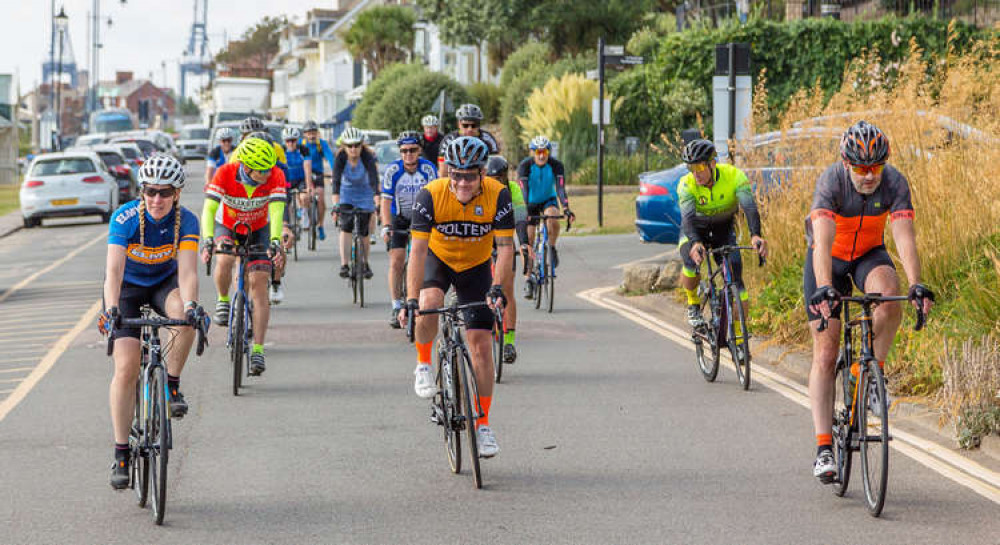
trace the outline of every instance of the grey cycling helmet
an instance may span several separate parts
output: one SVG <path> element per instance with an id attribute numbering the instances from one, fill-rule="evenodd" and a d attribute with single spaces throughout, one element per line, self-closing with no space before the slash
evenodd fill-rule
<path id="1" fill-rule="evenodd" d="M 486 163 L 489 152 L 488 148 L 484 142 L 478 138 L 469 136 L 455 138 L 448 145 L 445 151 L 445 162 L 450 168 L 461 169 L 465 169 L 482 168 Z"/>
<path id="2" fill-rule="evenodd" d="M 431 126 L 435 127 L 439 126 L 439 121 L 437 117 L 433 115 L 427 115 L 423 117 L 421 122 L 422 126 Z"/>
<path id="3" fill-rule="evenodd" d="M 290 126 L 288 126 L 283 129 L 282 134 L 282 139 L 286 141 L 289 140 L 297 140 L 302 136 L 298 128 Z"/>
<path id="4" fill-rule="evenodd" d="M 262 120 L 256 117 L 251 116 L 243 120 L 240 127 L 242 133 L 246 134 L 252 132 L 261 131 L 265 129 L 264 124 Z"/>
<path id="5" fill-rule="evenodd" d="M 304 132 L 317 131 L 319 128 L 316 122 L 311 120 L 307 120 L 304 124 L 301 130 Z"/>
<path id="6" fill-rule="evenodd" d="M 716 149 L 714 145 L 711 141 L 704 139 L 697 139 L 688 143 L 685 147 L 682 153 L 682 161 L 687 164 L 702 163 L 716 158 Z"/>
<path id="7" fill-rule="evenodd" d="M 456 112 L 456 118 L 459 120 L 473 120 L 479 122 L 483 121 L 483 114 L 479 106 L 474 104 L 464 104 L 460 106 Z"/>
<path id="8" fill-rule="evenodd" d="M 506 159 L 500 155 L 493 155 L 488 158 L 486 165 L 486 170 L 485 174 L 498 180 L 506 182 L 508 175 L 509 165 Z"/>
<path id="9" fill-rule="evenodd" d="M 169 185 L 181 190 L 185 183 L 185 175 L 184 168 L 178 160 L 172 156 L 167 154 L 157 152 L 144 161 L 137 174 L 137 178 L 140 185 L 150 184 L 157 185 Z"/>
<path id="10" fill-rule="evenodd" d="M 841 152 L 843 159 L 852 164 L 859 165 L 872 165 L 885 163 L 890 155 L 890 144 L 884 133 L 874 125 L 862 120 L 850 127 L 844 134 L 841 141 Z"/>
<path id="11" fill-rule="evenodd" d="M 237 136 L 236 131 L 229 127 L 222 127 L 217 131 L 216 139 L 221 142 L 223 140 L 236 140 Z"/>

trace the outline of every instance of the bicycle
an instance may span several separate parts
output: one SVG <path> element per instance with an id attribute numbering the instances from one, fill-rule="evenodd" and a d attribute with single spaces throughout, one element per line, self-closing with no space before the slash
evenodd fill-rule
<path id="1" fill-rule="evenodd" d="M 290 229 L 294 237 L 292 252 L 294 261 L 298 261 L 298 243 L 300 239 L 302 230 L 298 197 L 301 192 L 296 186 L 288 190 L 288 212 L 290 223 Z"/>
<path id="2" fill-rule="evenodd" d="M 700 302 L 699 313 L 708 305 L 711 315 L 709 320 L 694 328 L 692 338 L 700 371 L 708 382 L 714 382 L 718 374 L 720 350 L 723 343 L 727 346 L 732 357 L 740 384 L 744 390 L 749 390 L 751 357 L 749 346 L 751 336 L 748 329 L 746 310 L 740 297 L 740 292 L 732 273 L 731 255 L 739 251 L 750 250 L 757 251 L 757 247 L 732 245 L 725 245 L 709 250 L 712 259 L 705 258 L 709 272 L 699 285 Z M 767 260 L 759 256 L 758 266 L 763 266 Z M 722 288 L 717 287 L 717 280 L 721 275 L 723 284 Z M 739 331 L 736 332 L 734 318 L 739 318 Z M 713 258 L 720 266 L 713 271 L 712 265 Z"/>
<path id="3" fill-rule="evenodd" d="M 503 313 L 501 313 L 495 322 L 491 333 L 493 356 L 494 376 L 495 382 L 499 383 L 502 379 L 504 359 L 503 351 L 506 344 L 505 339 L 505 335 L 507 331 L 507 325 Z M 529 269 L 529 259 L 526 251 L 523 257 L 524 265 L 522 274 L 527 274 Z M 495 279 L 496 251 L 496 247 L 494 246 L 491 265 L 491 272 Z M 514 252 L 513 257 L 515 270 L 518 252 Z M 511 297 L 515 296 L 512 292 Z"/>
<path id="4" fill-rule="evenodd" d="M 535 237 L 535 263 L 529 279 L 532 284 L 533 295 L 536 309 L 541 308 L 542 294 L 546 295 L 548 306 L 547 311 L 551 313 L 554 307 L 555 283 L 555 268 L 552 254 L 553 248 L 548 244 L 549 238 L 547 223 L 547 219 L 561 219 L 567 217 L 562 214 L 556 215 L 544 215 L 528 216 L 528 221 L 539 220 L 539 231 Z M 567 233 L 571 228 L 572 222 L 567 218 L 566 229 Z"/>
<path id="5" fill-rule="evenodd" d="M 879 517 L 883 508 L 887 489 L 890 434 L 888 420 L 888 409 L 884 374 L 874 354 L 873 309 L 882 302 L 909 301 L 907 296 L 883 296 L 878 293 L 868 293 L 858 297 L 840 297 L 844 318 L 842 322 L 843 338 L 835 369 L 833 425 L 832 429 L 834 452 L 839 477 L 835 482 L 834 493 L 841 498 L 845 494 L 850 478 L 853 451 L 860 451 L 863 483 L 867 510 L 874 517 Z M 916 312 L 915 331 L 922 330 L 925 320 L 925 314 L 918 308 Z M 861 310 L 853 319 L 847 306 L 851 303 L 861 305 Z M 854 344 L 856 329 L 860 329 L 860 346 L 856 352 Z M 817 331 L 825 331 L 829 321 L 822 317 Z M 854 363 L 858 363 L 858 377 L 854 377 L 852 370 Z"/>
<path id="6" fill-rule="evenodd" d="M 463 429 L 466 433 L 475 486 L 478 490 L 482 488 L 482 477 L 478 450 L 476 422 L 484 415 L 478 400 L 478 389 L 474 371 L 461 329 L 465 322 L 464 311 L 488 306 L 484 301 L 463 304 L 456 303 L 438 309 L 421 309 L 414 314 L 425 315 L 440 315 L 442 324 L 437 346 L 437 377 L 438 393 L 433 397 L 431 421 L 443 427 L 446 451 L 450 468 L 454 474 L 460 473 L 462 465 L 461 445 Z M 407 320 L 407 337 L 412 343 L 414 339 L 414 320 L 412 316 Z M 494 319 L 499 320 L 503 312 L 494 309 Z M 473 400 L 475 400 L 475 411 L 473 411 Z"/>
<path id="7" fill-rule="evenodd" d="M 152 490 L 152 510 L 156 525 L 162 525 L 165 513 L 168 458 L 172 443 L 172 432 L 169 405 L 169 388 L 166 369 L 163 363 L 163 351 L 158 329 L 193 325 L 186 320 L 169 319 L 155 316 L 149 306 L 142 306 L 140 318 L 120 318 L 114 328 L 139 327 L 142 345 L 140 374 L 136 384 L 134 418 L 130 429 L 128 441 L 131 452 L 129 472 L 130 478 L 129 487 L 135 490 L 139 507 L 145 507 Z M 207 320 L 201 320 L 195 327 L 197 334 L 197 355 L 201 356 L 207 343 Z M 107 355 L 112 356 L 114 349 L 114 334 L 108 336 Z"/>
<path id="8" fill-rule="evenodd" d="M 353 226 L 351 252 L 349 266 L 350 271 L 348 279 L 351 285 L 353 296 L 353 303 L 357 304 L 364 309 L 364 286 L 366 263 L 364 256 L 362 254 L 361 218 L 364 211 L 353 208 L 349 210 L 342 210 L 338 207 L 332 213 L 347 215 L 352 217 Z"/>
<path id="9" fill-rule="evenodd" d="M 229 349 L 233 375 L 232 394 L 238 397 L 244 375 L 244 366 L 246 370 L 245 376 L 249 377 L 249 364 L 253 343 L 253 302 L 246 291 L 247 277 L 247 267 L 251 254 L 268 252 L 271 247 L 264 245 L 250 245 L 245 243 L 250 232 L 249 225 L 239 221 L 233 228 L 235 245 L 226 245 L 217 249 L 209 247 L 210 258 L 206 266 L 208 275 L 211 275 L 211 256 L 217 253 L 237 256 L 239 261 L 236 291 L 233 297 L 230 307 L 226 345 Z M 238 235 L 242 230 L 247 235 Z"/>
<path id="10" fill-rule="evenodd" d="M 309 205 L 307 212 L 309 219 L 309 232 L 308 249 L 311 251 L 316 251 L 316 247 L 318 235 L 319 217 L 318 209 L 319 203 L 319 197 L 314 194 L 310 194 Z"/>

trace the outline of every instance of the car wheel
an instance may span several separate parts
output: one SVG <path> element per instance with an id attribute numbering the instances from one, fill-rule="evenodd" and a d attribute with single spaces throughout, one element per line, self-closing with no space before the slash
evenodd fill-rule
<path id="1" fill-rule="evenodd" d="M 39 226 L 41 223 L 41 218 L 25 217 L 23 219 L 23 224 L 24 228 L 31 228 Z"/>

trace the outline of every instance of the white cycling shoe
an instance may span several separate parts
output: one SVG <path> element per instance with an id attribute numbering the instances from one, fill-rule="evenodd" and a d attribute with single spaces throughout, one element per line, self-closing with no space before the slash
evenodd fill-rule
<path id="1" fill-rule="evenodd" d="M 497 455 L 500 450 L 495 435 L 489 426 L 479 426 L 477 430 L 477 440 L 478 450 L 480 458 L 491 458 Z"/>
<path id="2" fill-rule="evenodd" d="M 285 300 L 285 294 L 283 284 L 273 285 L 272 283 L 270 291 L 270 300 L 271 304 L 279 304 Z"/>
<path id="3" fill-rule="evenodd" d="M 414 371 L 415 378 L 414 383 L 414 391 L 419 397 L 427 399 L 432 397 L 436 394 L 438 389 L 433 376 L 432 367 L 429 365 L 418 365 Z"/>

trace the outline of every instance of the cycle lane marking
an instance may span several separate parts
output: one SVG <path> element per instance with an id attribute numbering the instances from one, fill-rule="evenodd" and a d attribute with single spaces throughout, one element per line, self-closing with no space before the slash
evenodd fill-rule
<path id="1" fill-rule="evenodd" d="M 890 433 L 895 440 L 890 444 L 894 449 L 939 474 L 970 489 L 995 503 L 1000 504 L 1000 474 L 928 440 L 904 431 L 890 425 Z M 597 306 L 610 310 L 671 340 L 693 352 L 689 333 L 652 315 L 619 302 L 606 299 L 605 295 L 616 290 L 615 285 L 579 291 L 576 296 Z M 757 377 L 756 381 L 808 410 L 810 406 L 807 388 L 767 369 L 758 366 L 753 368 L 753 372 Z M 730 356 L 720 351 L 720 358 L 732 364 Z M 735 370 L 726 365 L 725 372 L 735 374 Z"/>

